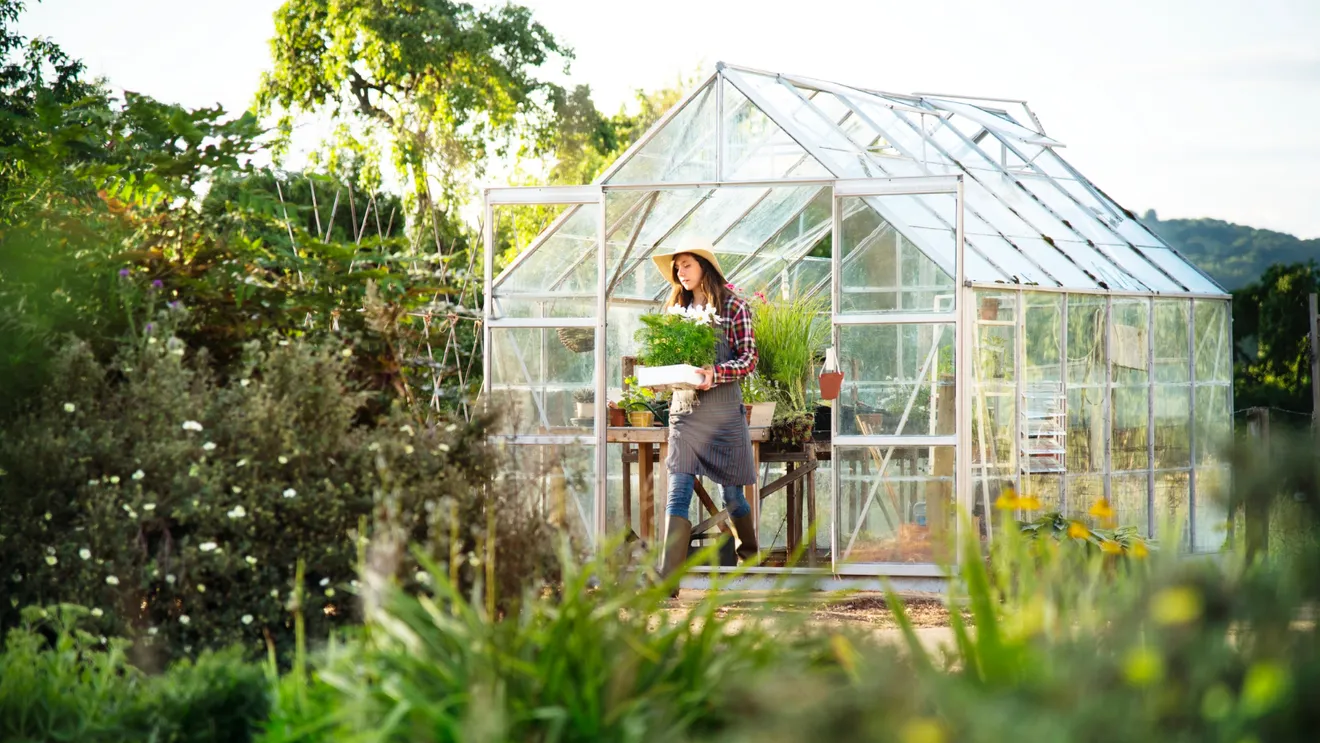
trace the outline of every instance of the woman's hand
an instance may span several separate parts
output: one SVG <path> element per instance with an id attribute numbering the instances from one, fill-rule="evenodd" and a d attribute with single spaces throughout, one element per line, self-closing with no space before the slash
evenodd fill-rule
<path id="1" fill-rule="evenodd" d="M 704 367 L 697 370 L 697 373 L 703 377 L 703 382 L 696 388 L 699 390 L 707 390 L 711 389 L 714 383 L 714 367 Z"/>

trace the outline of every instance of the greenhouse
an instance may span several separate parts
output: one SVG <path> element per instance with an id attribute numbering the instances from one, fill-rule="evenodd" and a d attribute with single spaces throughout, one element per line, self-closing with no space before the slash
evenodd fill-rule
<path id="1" fill-rule="evenodd" d="M 618 400 L 641 314 L 657 311 L 670 288 L 648 259 L 653 253 L 693 244 L 709 245 L 740 294 L 768 302 L 816 296 L 845 380 L 811 442 L 788 448 L 758 436 L 759 492 L 752 498 L 764 553 L 805 553 L 796 566 L 760 570 L 818 571 L 826 576 L 938 576 L 961 527 L 987 538 L 1005 492 L 1036 509 L 1080 516 L 1108 503 L 1117 522 L 1153 536 L 1176 535 L 1184 551 L 1218 551 L 1227 539 L 1226 512 L 1218 497 L 1229 477 L 1220 449 L 1231 434 L 1232 394 L 1228 294 L 1066 162 L 1026 102 L 950 95 L 893 93 L 722 63 L 590 186 L 486 189 L 484 347 L 485 397 L 506 412 L 498 437 L 518 458 L 526 493 L 569 529 L 595 544 L 626 532 L 652 544 L 664 502 L 664 430 L 609 426 L 607 400 Z M 707 498 L 696 532 L 717 534 L 721 516 Z M 497 272 L 497 255 L 514 256 Z"/>

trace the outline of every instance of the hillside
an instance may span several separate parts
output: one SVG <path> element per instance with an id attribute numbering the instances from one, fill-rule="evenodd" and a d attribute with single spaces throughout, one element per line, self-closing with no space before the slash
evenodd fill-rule
<path id="1" fill-rule="evenodd" d="M 1303 240 L 1289 234 L 1253 228 L 1214 219 L 1182 219 L 1160 220 L 1154 210 L 1148 210 L 1141 219 L 1149 227 L 1197 266 L 1208 273 L 1229 291 L 1238 289 L 1259 278 L 1271 264 L 1304 262 L 1320 258 L 1320 239 Z"/>

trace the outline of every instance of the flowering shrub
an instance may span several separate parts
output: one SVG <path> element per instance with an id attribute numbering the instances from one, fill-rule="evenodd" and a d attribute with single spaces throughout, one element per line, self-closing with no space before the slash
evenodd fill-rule
<path id="1" fill-rule="evenodd" d="M 713 307 L 697 306 L 686 308 L 679 306 L 672 306 L 663 313 L 643 315 L 641 319 L 643 326 L 635 333 L 635 338 L 641 345 L 639 359 L 645 366 L 661 366 L 683 364 L 701 367 L 713 364 L 716 358 L 716 328 L 722 321 Z"/>
<path id="2" fill-rule="evenodd" d="M 394 534 L 393 547 L 373 555 L 378 570 L 414 583 L 415 561 L 396 545 L 415 542 L 442 560 L 484 554 L 488 529 L 496 533 L 492 552 L 500 557 L 497 596 L 513 599 L 538 571 L 554 564 L 549 527 L 508 489 L 492 484 L 499 461 L 485 443 L 484 421 L 425 428 L 398 412 L 363 424 L 365 394 L 346 380 L 353 349 L 284 341 L 270 345 L 250 344 L 232 377 L 223 386 L 211 375 L 205 351 L 195 351 L 171 334 L 171 309 L 122 347 L 112 363 L 101 365 L 84 343 L 70 343 L 53 359 L 50 383 L 26 413 L 0 429 L 0 596 L 0 628 L 14 626 L 20 607 L 70 601 L 87 607 L 100 634 L 130 637 L 138 647 L 170 654 L 238 643 L 259 652 L 268 636 L 281 646 L 291 643 L 292 624 L 287 608 L 298 559 L 306 560 L 308 595 L 301 605 L 313 637 L 325 637 L 329 628 L 357 617 L 358 557 L 368 534 Z M 465 567 L 455 574 L 468 586 L 486 569 Z"/>

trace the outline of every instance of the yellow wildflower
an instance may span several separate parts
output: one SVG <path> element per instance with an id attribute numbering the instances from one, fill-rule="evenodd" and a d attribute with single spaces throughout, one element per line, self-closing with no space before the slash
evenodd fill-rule
<path id="1" fill-rule="evenodd" d="M 1086 526 L 1077 521 L 1072 521 L 1068 528 L 1067 535 L 1072 538 L 1077 539 L 1086 539 L 1090 533 Z"/>
<path id="2" fill-rule="evenodd" d="M 1033 511 L 1043 509 L 1043 504 L 1039 499 L 1033 496 L 1025 496 L 1019 499 L 1018 507 L 1027 511 Z"/>
<path id="3" fill-rule="evenodd" d="M 1163 590 L 1154 596 L 1151 605 L 1151 616 L 1157 623 L 1166 625 L 1183 624 L 1199 618 L 1203 608 L 1203 602 L 1200 593 L 1194 588 L 1186 586 L 1175 586 Z"/>
<path id="4" fill-rule="evenodd" d="M 1105 539 L 1101 542 L 1100 547 L 1102 552 L 1110 554 L 1121 554 L 1123 550 L 1121 545 L 1117 541 Z"/>
<path id="5" fill-rule="evenodd" d="M 1143 559 L 1147 557 L 1149 553 L 1149 550 L 1143 542 L 1135 542 L 1130 549 L 1131 556 L 1138 559 Z"/>
<path id="6" fill-rule="evenodd" d="M 1113 521 L 1115 517 L 1115 513 L 1107 499 L 1102 497 L 1094 503 L 1087 513 L 1103 522 Z"/>

